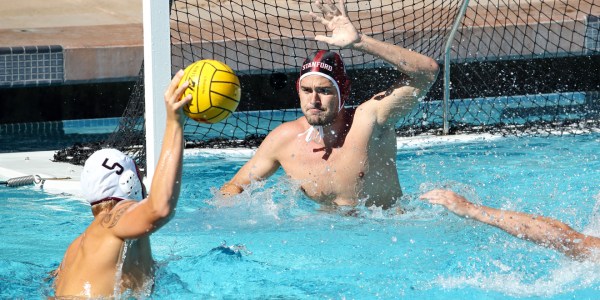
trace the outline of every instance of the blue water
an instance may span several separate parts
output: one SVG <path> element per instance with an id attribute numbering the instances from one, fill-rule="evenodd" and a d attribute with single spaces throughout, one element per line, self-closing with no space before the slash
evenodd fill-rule
<path id="1" fill-rule="evenodd" d="M 516 238 L 494 228 L 463 219 L 417 199 L 420 194 L 434 187 L 448 187 L 464 194 L 473 201 L 496 207 L 540 214 L 559 219 L 589 234 L 600 235 L 600 214 L 597 196 L 600 192 L 600 164 L 597 150 L 600 143 L 600 133 L 579 136 L 488 138 L 470 142 L 448 142 L 412 144 L 401 143 L 397 155 L 398 171 L 405 195 L 398 205 L 407 211 L 402 215 L 376 209 L 362 208 L 359 217 L 349 217 L 339 213 L 321 211 L 317 205 L 304 197 L 280 171 L 269 181 L 255 184 L 243 194 L 232 199 L 233 206 L 223 208 L 217 204 L 216 188 L 229 179 L 249 157 L 214 152 L 189 154 L 185 157 L 182 193 L 175 218 L 152 237 L 153 252 L 159 265 L 153 299 L 524 299 L 598 299 L 600 295 L 600 263 L 573 261 L 556 252 Z M 50 284 L 44 280 L 49 272 L 58 265 L 67 246 L 92 220 L 88 205 L 67 195 L 48 195 L 28 186 L 14 189 L 1 188 L 0 219 L 0 298 L 44 298 L 51 294 Z"/>

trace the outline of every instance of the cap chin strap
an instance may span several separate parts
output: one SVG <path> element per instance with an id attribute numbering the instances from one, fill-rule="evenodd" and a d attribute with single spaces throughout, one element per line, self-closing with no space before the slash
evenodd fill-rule
<path id="1" fill-rule="evenodd" d="M 323 127 L 318 125 L 316 126 L 310 126 L 305 132 L 298 134 L 298 136 L 305 135 L 305 141 L 308 143 L 312 141 L 317 142 L 321 142 L 323 139 L 324 134 L 323 133 Z"/>

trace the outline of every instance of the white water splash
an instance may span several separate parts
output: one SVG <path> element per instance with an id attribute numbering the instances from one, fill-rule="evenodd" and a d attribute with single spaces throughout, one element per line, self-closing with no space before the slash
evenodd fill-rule
<path id="1" fill-rule="evenodd" d="M 527 275 L 521 272 L 509 268 L 499 261 L 491 263 L 495 265 L 500 264 L 498 273 L 486 273 L 478 272 L 472 275 L 468 276 L 463 275 L 446 277 L 441 276 L 430 283 L 430 287 L 436 286 L 440 286 L 445 289 L 454 289 L 468 287 L 478 288 L 483 290 L 500 292 L 510 296 L 521 297 L 548 297 L 571 292 L 587 288 L 597 287 L 600 283 L 600 275 L 597 271 L 600 265 L 596 263 L 587 261 L 583 262 L 574 261 L 564 258 L 556 269 L 552 270 L 549 274 L 533 281 L 527 279 Z"/>
<path id="2" fill-rule="evenodd" d="M 583 231 L 584 234 L 600 237 L 600 194 L 597 194 L 594 198 L 596 202 L 592 211 L 592 213 L 590 217 L 590 221 L 589 223 Z"/>
<path id="3" fill-rule="evenodd" d="M 86 281 L 83 286 L 84 292 L 83 291 L 84 296 L 89 297 L 91 297 L 91 285 L 90 283 Z"/>
<path id="4" fill-rule="evenodd" d="M 304 196 L 301 191 L 299 182 L 294 181 L 286 176 L 282 176 L 271 182 L 265 181 L 254 181 L 244 188 L 243 192 L 237 195 L 226 197 L 222 195 L 219 190 L 215 188 L 211 189 L 213 197 L 205 202 L 218 211 L 208 210 L 202 210 L 204 220 L 209 222 L 207 226 L 216 227 L 220 227 L 224 225 L 231 226 L 236 225 L 244 227 L 248 226 L 267 225 L 274 223 L 291 222 L 297 218 L 313 212 L 309 210 L 298 209 L 298 201 L 303 199 Z"/>

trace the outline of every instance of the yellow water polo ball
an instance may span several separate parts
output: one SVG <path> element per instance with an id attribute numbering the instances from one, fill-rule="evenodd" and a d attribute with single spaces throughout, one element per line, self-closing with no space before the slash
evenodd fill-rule
<path id="1" fill-rule="evenodd" d="M 192 95 L 192 100 L 183 109 L 185 114 L 190 118 L 198 122 L 211 124 L 219 122 L 227 118 L 237 109 L 241 96 L 241 88 L 239 79 L 231 68 L 227 65 L 219 61 L 209 59 L 205 59 L 194 62 L 184 69 L 184 75 L 180 82 L 180 85 L 187 81 L 189 82 L 189 86 L 185 91 L 182 98 L 190 94 Z"/>

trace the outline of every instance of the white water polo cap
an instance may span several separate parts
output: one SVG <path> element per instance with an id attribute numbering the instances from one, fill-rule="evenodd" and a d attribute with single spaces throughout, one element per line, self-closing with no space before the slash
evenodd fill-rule
<path id="1" fill-rule="evenodd" d="M 144 196 L 141 180 L 135 163 L 130 157 L 115 149 L 102 149 L 92 154 L 86 161 L 81 175 L 80 182 L 84 197 L 92 206 L 101 202 L 111 200 L 124 200 L 128 199 L 135 200 L 142 200 Z"/>

